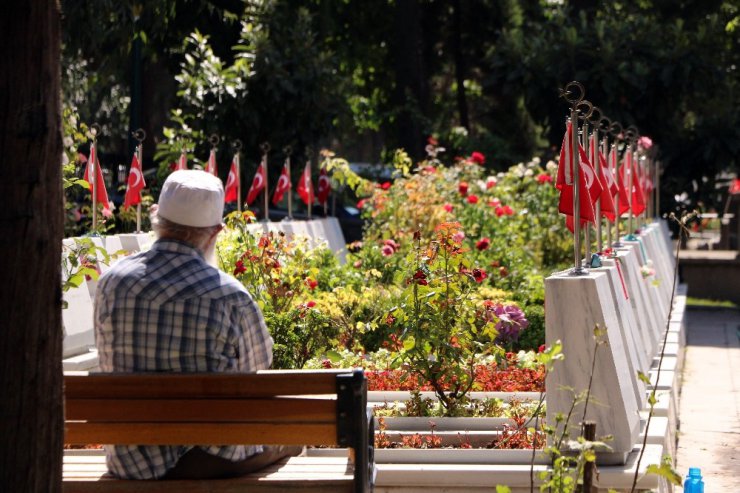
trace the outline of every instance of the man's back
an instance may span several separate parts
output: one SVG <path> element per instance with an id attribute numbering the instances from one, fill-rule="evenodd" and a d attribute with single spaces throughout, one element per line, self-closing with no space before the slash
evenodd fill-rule
<path id="1" fill-rule="evenodd" d="M 243 286 L 231 277 L 208 265 L 197 250 L 191 246 L 177 240 L 158 240 L 151 250 L 122 260 L 101 277 L 96 293 L 95 314 L 96 343 L 98 348 L 101 370 L 105 372 L 135 372 L 158 371 L 189 372 L 253 372 L 271 365 L 272 342 L 259 309 Z M 113 472 L 121 477 L 146 478 L 160 477 L 178 461 L 191 447 L 116 447 L 108 450 L 108 465 Z M 255 447 L 204 447 L 207 452 L 232 460 L 240 460 L 258 451 Z"/>

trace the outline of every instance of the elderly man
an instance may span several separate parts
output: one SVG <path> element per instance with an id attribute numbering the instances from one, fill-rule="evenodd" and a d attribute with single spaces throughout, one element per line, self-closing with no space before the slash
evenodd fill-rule
<path id="1" fill-rule="evenodd" d="M 172 173 L 164 183 L 158 204 L 152 208 L 152 226 L 158 238 L 150 250 L 122 259 L 100 278 L 96 292 L 94 321 L 101 371 L 106 372 L 253 372 L 271 366 L 273 342 L 266 328 L 262 314 L 250 295 L 240 283 L 213 266 L 216 238 L 222 227 L 224 191 L 220 179 L 202 171 L 185 170 Z M 130 479 L 231 477 L 254 471 L 298 451 L 282 447 L 254 446 L 114 446 L 106 446 L 108 468 L 116 476 Z"/>

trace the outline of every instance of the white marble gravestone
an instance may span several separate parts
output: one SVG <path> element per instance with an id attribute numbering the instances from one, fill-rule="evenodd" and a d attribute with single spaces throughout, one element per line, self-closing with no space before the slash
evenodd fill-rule
<path id="1" fill-rule="evenodd" d="M 602 268 L 592 270 L 596 272 L 602 271 L 606 272 L 611 293 L 611 298 L 614 302 L 615 313 L 626 354 L 629 373 L 632 377 L 636 400 L 641 409 L 646 405 L 646 385 L 638 377 L 638 371 L 646 375 L 650 369 L 651 361 L 638 343 L 639 333 L 631 304 L 625 291 L 626 285 L 623 287 L 615 261 L 611 259 L 604 259 Z"/>
<path id="2" fill-rule="evenodd" d="M 88 282 L 84 282 L 79 286 L 69 290 L 63 294 L 63 298 L 67 303 L 67 308 L 62 310 L 64 336 L 63 341 L 63 358 L 86 352 L 95 345 L 93 323 L 93 308 L 94 286 Z"/>
<path id="3" fill-rule="evenodd" d="M 555 424 L 555 416 L 560 413 L 567 415 L 573 403 L 573 393 L 563 389 L 572 388 L 575 393 L 585 391 L 588 387 L 595 348 L 594 328 L 597 323 L 605 332 L 606 345 L 599 345 L 593 377 L 590 402 L 586 419 L 597 422 L 597 438 L 611 434 L 615 439 L 610 443 L 613 453 L 599 454 L 599 463 L 623 463 L 636 441 L 639 431 L 639 409 L 616 314 L 607 272 L 591 272 L 584 276 L 572 276 L 566 273 L 552 275 L 545 280 L 546 339 L 548 346 L 560 339 L 563 345 L 564 361 L 558 362 L 547 378 L 547 418 L 549 423 Z M 571 438 L 575 439 L 585 404 L 579 403 L 575 408 L 570 424 L 572 432 Z"/>
<path id="4" fill-rule="evenodd" d="M 655 353 L 659 337 L 658 332 L 659 325 L 655 317 L 655 307 L 650 303 L 640 271 L 640 267 L 634 247 L 629 244 L 615 250 L 621 263 L 621 270 L 628 287 L 632 307 L 637 321 L 644 350 L 650 360 Z"/>

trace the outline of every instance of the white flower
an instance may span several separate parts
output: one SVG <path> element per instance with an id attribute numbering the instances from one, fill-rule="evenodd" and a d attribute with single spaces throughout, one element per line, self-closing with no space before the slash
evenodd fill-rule
<path id="1" fill-rule="evenodd" d="M 529 168 L 524 172 L 524 176 L 526 177 L 530 177 L 534 175 L 534 171 L 530 168 Z"/>
<path id="2" fill-rule="evenodd" d="M 546 170 L 551 171 L 553 171 L 557 169 L 559 165 L 552 160 L 549 160 L 546 165 Z"/>

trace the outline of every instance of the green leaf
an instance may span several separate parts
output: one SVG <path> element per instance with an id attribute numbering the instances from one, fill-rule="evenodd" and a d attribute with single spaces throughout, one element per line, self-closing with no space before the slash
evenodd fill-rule
<path id="1" fill-rule="evenodd" d="M 410 336 L 404 340 L 403 346 L 404 350 L 409 351 L 415 347 L 415 340 L 413 336 Z"/>
<path id="2" fill-rule="evenodd" d="M 330 350 L 326 352 L 326 357 L 333 363 L 337 363 L 341 361 L 342 357 L 338 352 L 333 350 Z"/>
<path id="3" fill-rule="evenodd" d="M 655 474 L 662 477 L 673 484 L 681 487 L 681 476 L 673 469 L 671 464 L 664 459 L 663 463 L 659 465 L 652 464 L 647 466 L 646 472 L 649 474 Z"/>
<path id="4" fill-rule="evenodd" d="M 638 371 L 637 373 L 638 379 L 647 385 L 651 385 L 651 383 L 650 379 L 646 374 L 641 371 Z"/>
<path id="5" fill-rule="evenodd" d="M 496 485 L 496 493 L 511 493 L 511 489 L 507 486 L 501 485 Z"/>

